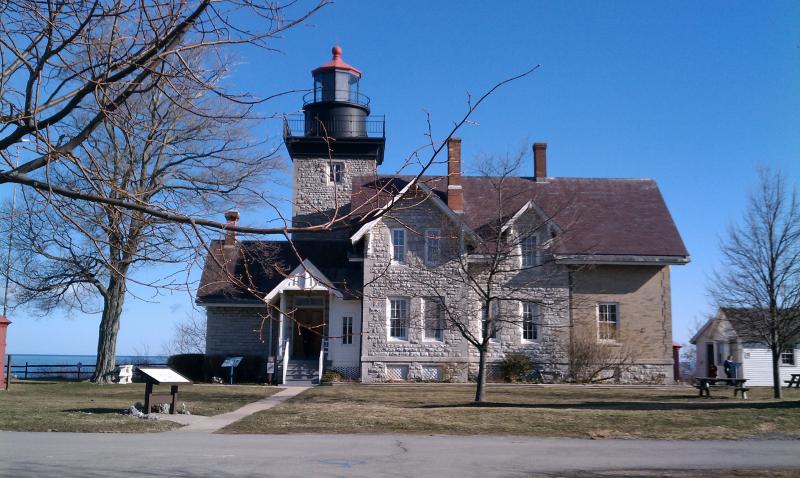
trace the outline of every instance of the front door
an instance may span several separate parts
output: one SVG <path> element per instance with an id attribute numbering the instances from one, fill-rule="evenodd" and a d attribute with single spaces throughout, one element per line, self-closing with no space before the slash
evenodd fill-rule
<path id="1" fill-rule="evenodd" d="M 299 309 L 294 312 L 292 325 L 293 329 L 291 352 L 291 358 L 297 360 L 309 360 L 318 358 L 320 352 L 324 330 L 323 323 L 323 309 Z"/>

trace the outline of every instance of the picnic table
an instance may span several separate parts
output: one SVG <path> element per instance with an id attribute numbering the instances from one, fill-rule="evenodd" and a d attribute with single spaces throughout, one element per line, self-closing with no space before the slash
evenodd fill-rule
<path id="1" fill-rule="evenodd" d="M 699 396 L 705 395 L 710 398 L 710 391 L 712 387 L 725 386 L 730 386 L 734 387 L 734 396 L 735 398 L 740 391 L 743 399 L 747 399 L 748 388 L 744 386 L 747 379 L 741 378 L 728 378 L 706 377 L 696 377 L 697 384 L 693 386 L 699 390 Z"/>
<path id="2" fill-rule="evenodd" d="M 800 388 L 800 373 L 793 373 L 790 380 L 785 381 L 783 382 L 787 384 L 787 388 L 793 388 L 791 387 Z"/>

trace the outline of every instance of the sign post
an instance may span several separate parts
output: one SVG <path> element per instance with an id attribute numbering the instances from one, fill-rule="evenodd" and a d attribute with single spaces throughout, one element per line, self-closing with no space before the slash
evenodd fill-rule
<path id="1" fill-rule="evenodd" d="M 227 357 L 220 366 L 223 367 L 230 367 L 230 384 L 232 385 L 234 382 L 234 368 L 238 366 L 244 357 L 239 356 L 237 357 Z"/>

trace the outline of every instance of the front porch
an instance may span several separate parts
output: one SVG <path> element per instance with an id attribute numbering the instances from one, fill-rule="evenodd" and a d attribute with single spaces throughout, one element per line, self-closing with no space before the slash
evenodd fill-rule
<path id="1" fill-rule="evenodd" d="M 266 296 L 274 320 L 278 321 L 278 332 L 275 367 L 279 383 L 286 384 L 306 385 L 319 383 L 325 370 L 345 365 L 357 370 L 360 344 L 361 301 L 348 299 L 309 261 L 304 261 Z"/>

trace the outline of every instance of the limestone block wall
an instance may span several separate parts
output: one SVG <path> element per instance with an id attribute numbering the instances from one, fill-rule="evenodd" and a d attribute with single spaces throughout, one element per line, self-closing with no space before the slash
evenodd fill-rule
<path id="1" fill-rule="evenodd" d="M 424 338 L 423 304 L 426 297 L 441 297 L 448 303 L 463 300 L 463 291 L 449 279 L 458 273 L 457 264 L 448 260 L 451 254 L 460 250 L 460 233 L 442 211 L 428 201 L 419 203 L 419 199 L 411 199 L 395 208 L 392 212 L 373 228 L 369 235 L 365 261 L 365 283 L 363 304 L 364 330 L 362 353 L 362 381 L 385 381 L 386 363 L 401 363 L 409 366 L 409 379 L 420 379 L 421 367 L 434 364 L 467 363 L 469 354 L 466 341 L 457 331 L 445 329 L 442 342 Z M 409 323 L 407 340 L 389 339 L 389 298 L 404 298 L 409 300 Z M 390 232 L 392 228 L 406 228 L 406 261 L 402 264 L 392 263 L 391 258 L 391 241 Z M 441 259 L 433 264 L 425 265 L 425 231 L 432 228 L 440 230 Z M 448 368 L 446 375 L 459 375 Z"/>
<path id="2" fill-rule="evenodd" d="M 350 210 L 350 205 L 352 189 L 352 179 L 357 176 L 367 176 L 376 174 L 376 164 L 375 160 L 359 159 L 337 159 L 332 161 L 326 158 L 299 158 L 294 160 L 293 167 L 293 226 L 299 227 L 324 223 L 337 215 L 347 214 Z M 338 183 L 330 182 L 330 168 L 332 162 L 342 163 L 344 167 L 342 181 Z M 325 234 L 330 239 L 341 239 L 347 237 L 347 230 Z M 295 239 L 312 238 L 320 238 L 320 234 L 312 235 L 294 234 Z"/>
<path id="3" fill-rule="evenodd" d="M 667 382 L 672 381 L 672 329 L 670 271 L 669 266 L 592 266 L 573 271 L 573 310 L 576 333 L 597 337 L 597 304 L 601 302 L 618 303 L 618 324 L 619 338 L 614 345 L 631 348 L 635 365 L 624 372 L 622 379 L 628 381 L 653 381 L 659 375 Z"/>
<path id="4" fill-rule="evenodd" d="M 442 379 L 449 381 L 466 381 L 471 369 L 477 366 L 478 352 L 452 325 L 448 327 L 441 342 L 426 340 L 423 335 L 424 297 L 443 297 L 448 304 L 466 304 L 475 305 L 469 325 L 477 337 L 480 333 L 480 301 L 465 287 L 460 264 L 454 258 L 461 250 L 459 235 L 452 222 L 432 202 L 412 198 L 395 209 L 371 230 L 365 261 L 364 320 L 365 337 L 362 353 L 362 381 L 388 381 L 387 367 L 407 366 L 408 380 L 425 379 L 430 373 L 425 367 L 440 366 Z M 536 340 L 526 341 L 522 339 L 522 304 L 518 299 L 501 303 L 503 322 L 499 328 L 496 342 L 490 345 L 489 359 L 495 367 L 509 352 L 524 352 L 548 369 L 564 368 L 563 348 L 559 343 L 569 322 L 568 276 L 563 268 L 550 265 L 542 268 L 513 272 L 505 278 L 509 286 L 508 296 L 541 303 L 542 322 Z M 410 325 L 407 341 L 388 338 L 389 298 L 408 298 L 410 306 Z M 431 228 L 442 230 L 442 262 L 433 266 L 425 264 L 425 231 Z M 390 231 L 395 228 L 406 229 L 406 264 L 396 264 L 391 261 L 392 247 Z M 480 270 L 469 272 L 479 276 Z M 512 262 L 519 257 L 508 257 Z"/>

